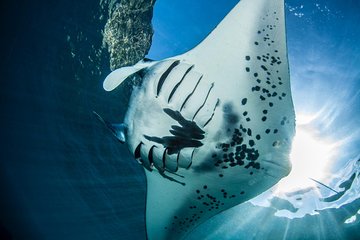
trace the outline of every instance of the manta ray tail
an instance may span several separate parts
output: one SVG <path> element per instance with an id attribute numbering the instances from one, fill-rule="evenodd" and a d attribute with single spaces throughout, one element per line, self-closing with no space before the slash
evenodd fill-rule
<path id="1" fill-rule="evenodd" d="M 311 180 L 317 183 L 317 184 L 321 184 L 320 185 L 325 187 L 330 190 L 336 193 L 337 194 L 339 194 L 339 192 L 337 191 L 325 184 L 312 178 L 308 178 Z"/>

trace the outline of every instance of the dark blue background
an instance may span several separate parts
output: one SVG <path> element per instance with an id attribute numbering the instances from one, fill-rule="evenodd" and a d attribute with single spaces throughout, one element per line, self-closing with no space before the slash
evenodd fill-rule
<path id="1" fill-rule="evenodd" d="M 120 146 L 93 117 L 92 110 L 100 112 L 109 119 L 122 119 L 121 103 L 122 99 L 119 93 L 105 94 L 101 86 L 103 78 L 110 72 L 106 50 L 100 57 L 95 57 L 92 45 L 97 49 L 101 49 L 102 37 L 100 32 L 106 20 L 99 21 L 100 12 L 99 1 L 49 1 L 10 1 L 2 4 L 1 11 L 2 38 L 1 51 L 1 150 L 0 173 L 0 239 L 6 239 L 6 233 L 14 239 L 121 239 L 144 239 L 145 183 L 143 171 L 128 155 L 124 146 Z M 80 32 L 86 37 L 77 39 Z M 89 54 L 95 60 L 91 62 L 88 58 Z M 73 40 L 67 42 L 67 35 Z M 99 66 L 103 73 L 96 71 Z M 71 52 L 77 54 L 73 59 Z"/>

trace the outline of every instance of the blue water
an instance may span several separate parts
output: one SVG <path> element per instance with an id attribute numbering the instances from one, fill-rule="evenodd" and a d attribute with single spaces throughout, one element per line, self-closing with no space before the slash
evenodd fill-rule
<path id="1" fill-rule="evenodd" d="M 102 42 L 101 30 L 106 22 L 98 20 L 101 13 L 98 1 L 18 1 L 6 3 L 2 17 L 3 33 L 2 48 L 1 84 L 1 152 L 0 175 L 1 188 L 0 209 L 0 233 L 7 232 L 15 239 L 144 239 L 145 182 L 143 170 L 130 158 L 124 146 L 119 146 L 91 114 L 93 110 L 101 110 L 108 119 L 122 119 L 121 105 L 112 102 L 121 102 L 121 96 L 115 94 L 112 96 L 106 95 L 102 88 L 102 80 L 109 71 L 109 61 L 106 52 L 96 59 L 91 45 L 100 50 Z M 69 44 L 68 36 L 76 38 L 73 45 Z M 76 39 L 80 32 L 88 39 Z M 88 55 L 93 56 L 94 62 L 89 61 Z M 72 57 L 71 52 L 75 52 L 76 58 Z"/>
<path id="2" fill-rule="evenodd" d="M 145 239 L 145 204 L 146 184 L 143 170 L 130 155 L 125 146 L 119 144 L 96 120 L 92 114 L 93 110 L 101 112 L 104 118 L 112 120 L 122 119 L 126 108 L 123 93 L 116 91 L 107 94 L 102 88 L 102 81 L 109 72 L 109 55 L 102 47 L 102 31 L 107 19 L 98 19 L 105 12 L 99 6 L 99 0 L 75 1 L 43 1 L 37 0 L 2 3 L 1 23 L 3 27 L 2 42 L 0 103 L 1 107 L 0 208 L 0 239 Z M 293 85 L 298 91 L 294 96 L 295 105 L 301 110 L 307 101 L 328 103 L 326 99 L 332 99 L 331 105 L 340 101 L 351 102 L 339 106 L 341 110 L 330 132 L 355 132 L 359 125 L 360 50 L 359 45 L 359 1 L 331 1 L 327 4 L 333 13 L 339 11 L 342 17 L 329 19 L 311 11 L 316 8 L 307 9 L 303 18 L 288 9 L 289 44 L 290 64 L 300 67 L 292 69 Z M 339 207 L 322 210 L 320 214 L 291 220 L 274 216 L 275 209 L 245 204 L 212 219 L 198 229 L 190 239 L 360 239 L 359 220 L 350 225 L 343 222 L 360 209 L 360 199 Z M 161 58 L 185 51 L 202 39 L 237 1 L 231 1 L 218 9 L 214 7 L 215 1 L 209 1 L 209 13 L 219 12 L 211 21 L 200 21 L 198 26 L 184 27 L 184 41 L 175 42 L 174 47 L 163 45 L 163 41 L 170 42 L 179 35 L 167 33 L 175 29 L 164 29 L 162 37 L 155 32 L 163 14 L 155 15 L 154 23 L 155 29 L 154 44 L 149 56 L 155 58 Z M 338 169 L 358 153 L 360 139 L 355 137 L 350 145 L 346 145 L 346 153 L 342 154 L 343 162 L 338 163 Z M 194 12 L 206 5 L 202 0 L 192 8 L 187 5 L 191 1 L 184 1 L 182 9 L 187 9 L 188 16 L 197 17 Z M 326 74 L 318 70 L 324 65 L 337 69 L 336 73 Z M 171 9 L 172 5 L 163 0 L 158 0 L 158 11 L 167 6 Z M 300 2 L 294 0 L 287 3 L 299 7 Z M 313 13 L 318 18 L 305 18 Z M 309 67 L 320 63 L 316 69 Z M 174 6 L 181 3 L 174 0 Z M 309 81 L 315 77 L 318 81 Z"/>

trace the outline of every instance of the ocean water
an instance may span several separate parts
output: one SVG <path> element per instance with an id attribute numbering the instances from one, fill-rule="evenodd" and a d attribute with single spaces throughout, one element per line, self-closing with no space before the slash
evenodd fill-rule
<path id="1" fill-rule="evenodd" d="M 99 112 L 103 117 L 112 121 L 122 121 L 127 105 L 127 93 L 118 91 L 107 93 L 102 89 L 102 81 L 117 63 L 104 44 L 104 27 L 109 21 L 109 11 L 116 9 L 116 1 L 89 0 L 85 1 L 48 1 L 35 0 L 2 3 L 1 23 L 3 28 L 0 100 L 1 108 L 0 209 L 0 239 L 145 239 L 145 205 L 146 183 L 144 171 L 127 151 L 126 146 L 119 144 L 95 118 L 91 112 Z M 299 171 L 312 173 L 283 184 L 285 190 L 272 189 L 255 199 L 220 214 L 198 228 L 188 239 L 360 239 L 359 161 L 360 157 L 360 51 L 359 2 L 355 0 L 337 1 L 304 1 L 288 0 L 286 6 L 288 47 L 293 95 L 300 128 L 321 142 L 317 149 L 324 148 L 318 157 L 326 165 L 315 169 L 314 153 L 302 159 L 311 159 L 310 165 L 301 166 Z M 153 18 L 154 36 L 147 58 L 160 59 L 178 54 L 190 49 L 205 37 L 237 2 L 233 0 L 224 2 L 199 0 L 174 1 L 156 0 Z M 317 180 L 326 186 L 313 182 L 310 178 Z M 331 156 L 321 159 L 331 151 Z M 305 148 L 299 151 L 314 151 Z M 136 59 L 125 59 L 130 62 Z"/>

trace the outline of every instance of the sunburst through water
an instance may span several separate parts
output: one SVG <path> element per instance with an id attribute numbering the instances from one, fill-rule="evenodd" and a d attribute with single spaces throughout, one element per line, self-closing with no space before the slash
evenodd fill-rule
<path id="1" fill-rule="evenodd" d="M 296 134 L 293 140 L 291 153 L 290 156 L 290 160 L 292 164 L 292 170 L 288 176 L 280 181 L 276 189 L 277 192 L 287 192 L 309 187 L 316 187 L 320 183 L 316 181 L 322 181 L 326 178 L 329 164 L 338 156 L 338 144 L 333 140 L 320 135 L 316 129 L 311 126 L 311 122 L 316 120 L 316 115 L 306 115 L 298 114 L 297 119 Z"/>

